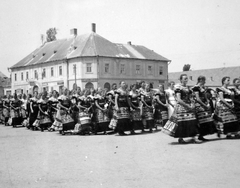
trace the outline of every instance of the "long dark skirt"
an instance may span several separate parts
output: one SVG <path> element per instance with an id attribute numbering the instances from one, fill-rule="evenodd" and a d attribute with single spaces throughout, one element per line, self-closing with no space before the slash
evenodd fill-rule
<path id="1" fill-rule="evenodd" d="M 177 104 L 174 110 L 174 112 L 163 128 L 162 132 L 163 132 L 173 137 L 178 138 L 183 138 L 196 136 L 199 132 L 198 128 L 198 124 L 195 113 L 188 109 L 184 107 L 179 104 Z"/>
<path id="2" fill-rule="evenodd" d="M 127 107 L 120 107 L 118 112 L 115 111 L 115 112 L 117 119 L 117 125 L 116 129 L 119 133 L 123 133 L 124 131 L 128 131 L 132 129 L 132 124 L 130 122 L 130 115 L 129 108 Z"/>
<path id="3" fill-rule="evenodd" d="M 33 127 L 33 124 L 37 118 L 38 115 L 38 111 L 34 111 L 33 113 L 30 113 L 29 120 L 29 126 L 32 127 Z"/>
<path id="4" fill-rule="evenodd" d="M 0 111 L 0 122 L 2 125 L 5 121 L 5 119 L 3 113 L 3 108 L 1 108 Z"/>
<path id="5" fill-rule="evenodd" d="M 46 130 L 51 127 L 52 123 L 52 122 L 49 116 L 45 115 L 42 115 L 40 118 L 40 125 L 39 126 L 41 130 L 42 131 Z"/>
<path id="6" fill-rule="evenodd" d="M 144 122 L 146 122 L 144 126 L 146 129 L 150 129 L 154 128 L 154 121 L 153 110 L 152 108 L 144 107 L 143 106 L 143 110 Z"/>
<path id="7" fill-rule="evenodd" d="M 212 117 L 212 113 L 210 109 L 209 110 L 205 110 L 204 108 L 199 105 L 201 104 L 196 103 L 196 112 L 199 125 L 199 132 L 201 136 L 203 136 L 213 134 L 217 132 L 216 125 L 215 127 L 214 121 Z"/>
<path id="8" fill-rule="evenodd" d="M 107 112 L 103 112 L 102 110 L 98 109 L 96 109 L 95 112 L 95 117 L 94 130 L 95 134 L 98 132 L 104 132 L 112 130 L 109 127 L 110 120 L 109 116 Z"/>
<path id="9" fill-rule="evenodd" d="M 225 104 L 220 101 L 218 101 L 216 106 L 215 113 L 216 118 L 218 123 L 218 125 L 217 129 L 223 133 L 224 134 L 233 133 L 233 134 L 238 132 L 240 129 L 240 125 L 238 121 L 236 113 L 234 110 L 235 109 L 229 109 Z M 228 102 L 231 104 L 232 104 L 232 102 Z"/>
<path id="10" fill-rule="evenodd" d="M 234 104 L 235 106 L 234 110 L 236 113 L 239 124 L 240 122 L 240 104 Z"/>
<path id="11" fill-rule="evenodd" d="M 63 131 L 74 130 L 75 126 L 75 124 L 73 119 L 70 115 L 70 114 L 65 113 L 62 117 L 62 127 L 63 125 L 62 129 Z"/>
<path id="12" fill-rule="evenodd" d="M 155 110 L 154 117 L 155 123 L 158 127 L 159 126 L 163 127 L 166 123 L 168 120 L 168 109 L 166 108 L 156 108 Z"/>
<path id="13" fill-rule="evenodd" d="M 19 110 L 11 110 L 12 124 L 13 127 L 22 126 L 21 123 L 22 125 L 22 117 L 20 115 Z"/>
<path id="14" fill-rule="evenodd" d="M 131 121 L 133 129 L 134 130 L 143 130 L 144 128 L 143 121 L 142 123 L 142 118 L 140 113 L 140 109 L 134 109 L 131 113 Z"/>

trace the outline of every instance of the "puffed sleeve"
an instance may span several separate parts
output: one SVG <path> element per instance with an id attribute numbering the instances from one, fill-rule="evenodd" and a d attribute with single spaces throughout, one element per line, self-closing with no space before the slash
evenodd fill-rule
<path id="1" fill-rule="evenodd" d="M 156 97 L 158 96 L 160 99 L 160 93 L 158 92 L 153 95 Z"/>
<path id="2" fill-rule="evenodd" d="M 107 96 L 111 96 L 109 95 L 113 96 L 114 95 L 114 91 L 109 91 L 108 93 L 107 91 Z"/>
<path id="3" fill-rule="evenodd" d="M 230 88 L 230 90 L 233 94 L 234 93 L 235 96 L 237 93 L 236 89 L 234 88 Z"/>
<path id="4" fill-rule="evenodd" d="M 221 92 L 225 92 L 220 88 L 216 88 L 216 92 L 219 94 Z"/>
<path id="5" fill-rule="evenodd" d="M 120 95 L 120 91 L 119 90 L 115 90 L 117 91 L 114 91 L 115 96 L 116 94 Z"/>
<path id="6" fill-rule="evenodd" d="M 64 97 L 60 96 L 59 95 L 58 100 L 62 105 L 63 99 L 63 98 Z"/>
<path id="7" fill-rule="evenodd" d="M 194 92 L 200 92 L 200 87 L 199 86 L 195 86 L 190 89 Z"/>

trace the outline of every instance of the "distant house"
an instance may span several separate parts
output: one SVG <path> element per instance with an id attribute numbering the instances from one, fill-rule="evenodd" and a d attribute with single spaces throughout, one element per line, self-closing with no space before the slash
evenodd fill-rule
<path id="1" fill-rule="evenodd" d="M 67 39 L 62 39 L 46 43 L 35 50 L 26 57 L 11 67 L 12 83 L 12 90 L 18 93 L 27 92 L 31 92 L 34 90 L 45 90 L 50 91 L 55 90 L 60 91 L 63 86 L 73 90 L 75 83 L 82 88 L 100 87 L 109 89 L 113 83 L 119 83 L 120 80 L 123 80 L 130 84 L 143 80 L 147 81 L 155 85 L 159 83 L 167 83 L 168 65 L 169 60 L 168 59 L 141 45 L 134 45 L 130 42 L 123 44 L 114 43 L 102 37 L 96 33 L 96 25 L 92 24 L 92 33 L 77 36 L 77 29 L 71 30 L 72 36 Z"/>
<path id="2" fill-rule="evenodd" d="M 0 73 L 0 96 L 11 94 L 11 83 L 10 78 L 9 78 L 1 72 Z"/>
<path id="3" fill-rule="evenodd" d="M 201 75 L 206 77 L 206 83 L 205 85 L 211 88 L 215 88 L 221 86 L 222 86 L 222 81 L 221 81 L 224 76 L 229 76 L 231 80 L 231 85 L 234 78 L 240 78 L 240 66 L 236 66 L 238 67 L 227 67 L 211 69 L 194 70 L 192 71 L 175 72 L 169 73 L 168 77 L 169 81 L 174 81 L 175 83 L 179 83 L 179 78 L 181 74 L 187 74 L 188 76 L 188 85 L 190 86 L 194 86 L 197 82 L 197 77 Z"/>

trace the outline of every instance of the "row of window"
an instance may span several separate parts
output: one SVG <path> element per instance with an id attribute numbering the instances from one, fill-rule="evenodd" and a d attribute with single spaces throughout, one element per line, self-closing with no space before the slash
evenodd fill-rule
<path id="1" fill-rule="evenodd" d="M 39 78 L 39 74 L 37 70 L 34 70 L 34 78 L 37 79 Z M 42 70 L 42 78 L 45 78 L 46 76 L 46 70 L 44 67 Z M 54 75 L 54 67 L 51 67 L 50 74 L 52 78 Z M 59 76 L 62 76 L 62 66 L 59 66 Z M 24 79 L 24 74 L 25 73 L 21 72 L 21 81 L 25 80 Z M 29 73 L 27 70 L 26 75 L 26 80 L 30 79 L 29 78 Z M 15 81 L 17 81 L 17 73 L 15 73 Z"/>
<path id="2" fill-rule="evenodd" d="M 148 65 L 147 70 L 147 74 L 149 75 L 153 74 L 153 67 L 152 65 Z M 120 67 L 120 74 L 125 74 L 125 70 L 126 70 L 125 64 L 121 64 Z M 139 75 L 141 74 L 141 65 L 136 65 L 135 70 L 136 70 L 136 74 Z M 109 73 L 110 71 L 109 67 L 111 66 L 109 64 L 105 64 L 105 70 L 104 68 L 105 72 L 104 70 L 105 73 Z M 159 68 L 159 75 L 162 75 L 163 73 L 163 68 L 161 65 Z"/>
<path id="3" fill-rule="evenodd" d="M 86 63 L 86 71 L 87 73 L 91 73 L 92 71 L 92 63 Z M 39 74 L 37 70 L 34 70 L 34 78 L 37 79 L 39 78 Z M 42 70 L 42 78 L 46 78 L 46 70 L 44 67 Z M 54 67 L 51 67 L 50 74 L 52 78 L 54 75 Z M 76 74 L 77 70 L 76 64 L 74 64 L 73 67 L 73 73 Z M 59 76 L 62 76 L 62 66 L 59 66 Z M 21 81 L 25 80 L 24 79 L 24 74 L 22 71 L 21 76 Z M 29 74 L 30 73 L 26 72 L 26 79 L 29 79 Z M 15 81 L 17 81 L 17 73 L 15 73 Z"/>
<path id="4" fill-rule="evenodd" d="M 92 73 L 92 63 L 86 63 L 86 73 Z M 152 65 L 148 65 L 147 68 L 147 73 L 148 75 L 152 75 L 154 71 L 154 69 Z M 135 70 L 136 75 L 140 75 L 141 73 L 141 65 L 136 65 Z M 121 64 L 120 67 L 120 74 L 125 74 L 126 68 L 125 64 Z M 110 73 L 110 64 L 108 63 L 106 63 L 104 68 L 105 72 L 104 70 L 105 73 Z M 37 79 L 39 78 L 39 74 L 37 70 L 34 70 L 34 78 Z M 46 78 L 46 70 L 44 67 L 42 70 L 42 78 Z M 73 64 L 73 72 L 75 75 L 77 71 L 77 67 L 76 64 Z M 52 78 L 54 75 L 54 67 L 51 67 L 50 74 Z M 159 68 L 159 75 L 162 75 L 163 73 L 163 68 L 161 65 Z M 62 66 L 59 66 L 59 76 L 62 76 Z M 21 75 L 21 79 L 22 81 L 24 80 L 24 76 L 22 71 Z M 26 79 L 29 79 L 29 76 L 27 71 L 26 74 Z M 17 81 L 17 75 L 15 72 L 15 81 Z"/>

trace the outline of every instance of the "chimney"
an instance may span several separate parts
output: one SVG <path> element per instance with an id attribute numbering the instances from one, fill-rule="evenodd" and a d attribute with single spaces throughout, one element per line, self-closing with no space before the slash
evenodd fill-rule
<path id="1" fill-rule="evenodd" d="M 130 40 L 129 42 L 128 40 L 127 44 L 130 45 L 132 45 Z"/>
<path id="2" fill-rule="evenodd" d="M 70 30 L 70 33 L 71 35 L 76 37 L 77 35 L 77 30 L 78 29 L 74 28 Z"/>
<path id="3" fill-rule="evenodd" d="M 96 33 L 96 24 L 94 23 L 92 23 L 92 32 Z"/>

